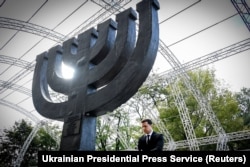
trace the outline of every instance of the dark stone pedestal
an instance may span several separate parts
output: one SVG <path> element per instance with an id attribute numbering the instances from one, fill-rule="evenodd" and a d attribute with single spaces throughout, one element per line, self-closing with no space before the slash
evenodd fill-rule
<path id="1" fill-rule="evenodd" d="M 60 151 L 93 151 L 95 150 L 96 132 L 96 117 L 90 117 L 82 116 L 82 114 L 78 114 L 65 118 L 61 140 L 60 149 Z"/>

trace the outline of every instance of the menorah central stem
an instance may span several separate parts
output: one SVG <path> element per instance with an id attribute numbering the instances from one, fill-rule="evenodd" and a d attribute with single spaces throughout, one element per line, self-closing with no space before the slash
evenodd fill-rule
<path id="1" fill-rule="evenodd" d="M 60 147 L 60 151 L 93 151 L 95 150 L 96 130 L 96 117 L 92 117 L 82 116 L 82 114 L 78 114 L 71 116 L 64 119 L 63 133 L 62 134 Z"/>

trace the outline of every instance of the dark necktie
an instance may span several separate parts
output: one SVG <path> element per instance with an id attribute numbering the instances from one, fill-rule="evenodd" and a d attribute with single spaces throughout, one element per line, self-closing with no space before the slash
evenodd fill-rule
<path id="1" fill-rule="evenodd" d="M 146 142 L 148 144 L 150 139 L 150 135 L 147 135 Z"/>

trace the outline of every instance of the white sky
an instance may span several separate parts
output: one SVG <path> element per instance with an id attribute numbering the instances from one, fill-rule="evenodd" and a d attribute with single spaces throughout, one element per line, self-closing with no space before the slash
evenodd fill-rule
<path id="1" fill-rule="evenodd" d="M 241 41 L 250 37 L 250 33 L 239 15 L 233 17 L 224 21 L 219 24 L 213 25 L 233 15 L 237 12 L 231 2 L 227 0 L 205 0 L 198 3 L 194 6 L 161 24 L 160 38 L 168 45 L 170 45 L 179 42 L 174 45 L 169 47 L 169 48 L 182 64 L 183 63 L 190 61 L 228 46 Z M 249 50 L 244 52 L 243 52 L 211 64 L 205 67 L 216 69 L 216 77 L 220 80 L 225 82 L 225 84 L 229 86 L 230 90 L 239 92 L 242 87 L 250 87 L 250 78 L 248 72 L 249 70 L 250 54 Z M 159 72 L 170 68 L 170 66 L 166 65 L 163 57 L 158 55 L 154 68 L 160 68 Z M 178 41 L 198 32 L 201 32 L 180 42 Z M 171 11 L 164 10 L 164 13 L 172 15 Z M 188 1 L 186 5 L 181 6 L 184 8 L 188 6 L 187 4 L 193 4 Z M 212 25 L 213 26 L 205 30 L 204 29 Z M 165 2 L 167 7 L 167 1 Z M 249 0 L 245 2 L 250 2 Z"/>

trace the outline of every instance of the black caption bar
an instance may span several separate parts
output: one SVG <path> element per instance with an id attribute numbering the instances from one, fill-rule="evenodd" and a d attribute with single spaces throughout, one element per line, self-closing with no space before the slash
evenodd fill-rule
<path id="1" fill-rule="evenodd" d="M 126 151 L 75 151 L 77 152 L 69 151 L 42 151 L 38 153 L 38 166 L 82 166 L 92 166 L 97 164 L 99 166 L 109 166 L 115 163 L 120 166 L 134 165 L 138 165 L 155 164 L 158 166 L 172 166 L 180 164 L 200 165 L 221 166 L 249 166 L 250 157 L 249 152 L 245 151 L 191 151 L 187 152 L 181 151 L 174 151 L 152 152 Z"/>

